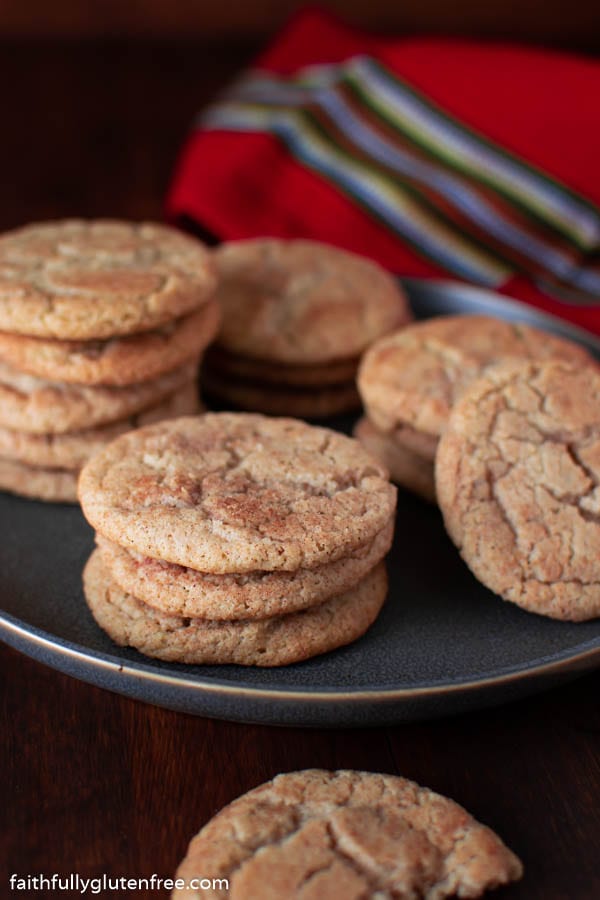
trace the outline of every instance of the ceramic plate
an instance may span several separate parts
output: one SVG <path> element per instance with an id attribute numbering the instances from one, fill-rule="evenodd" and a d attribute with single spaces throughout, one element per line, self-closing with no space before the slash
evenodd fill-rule
<path id="1" fill-rule="evenodd" d="M 77 508 L 39 503 L 2 494 L 0 498 L 0 583 L 3 612 L 0 616 L 0 633 L 6 642 L 44 663 L 80 679 L 144 701 L 200 715 L 240 721 L 307 726 L 352 726 L 377 725 L 444 715 L 497 704 L 538 691 L 600 664 L 600 621 L 578 624 L 560 623 L 529 614 L 497 598 L 474 579 L 445 534 L 439 511 L 401 492 L 394 548 L 389 556 L 390 594 L 384 610 L 368 634 L 351 646 L 294 666 L 264 670 L 230 666 L 196 667 L 161 663 L 116 646 L 94 624 L 81 595 L 81 571 L 93 545 L 93 535 Z M 406 281 L 415 313 L 420 317 L 457 312 L 484 312 L 538 325 L 580 341 L 600 356 L 600 343 L 587 334 L 492 293 L 454 283 Z"/>

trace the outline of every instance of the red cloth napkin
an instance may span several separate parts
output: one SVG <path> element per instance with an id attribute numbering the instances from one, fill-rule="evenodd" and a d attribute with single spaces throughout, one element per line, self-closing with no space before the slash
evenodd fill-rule
<path id="1" fill-rule="evenodd" d="M 498 290 L 600 333 L 600 63 L 578 56 L 511 44 L 437 38 L 373 36 L 348 27 L 327 14 L 310 9 L 295 16 L 257 63 L 199 116 L 181 154 L 167 198 L 167 216 L 174 221 L 190 220 L 224 240 L 262 235 L 315 238 L 369 256 L 402 276 L 453 277 Z"/>

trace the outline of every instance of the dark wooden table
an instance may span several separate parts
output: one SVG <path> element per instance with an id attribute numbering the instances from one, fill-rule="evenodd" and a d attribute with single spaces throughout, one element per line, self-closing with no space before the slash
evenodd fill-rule
<path id="1" fill-rule="evenodd" d="M 383 729 L 344 731 L 266 728 L 206 720 L 155 708 L 79 683 L 2 646 L 0 658 L 3 709 L 1 770 L 5 778 L 2 812 L 2 860 L 7 872 L 24 875 L 78 872 L 83 878 L 101 874 L 170 877 L 194 832 L 229 800 L 280 772 L 308 767 L 353 768 L 402 774 L 456 799 L 497 831 L 522 858 L 527 871 L 523 882 L 496 894 L 514 900 L 593 900 L 600 897 L 600 676 L 592 675 L 527 701 L 469 716 Z M 250 57 L 253 48 L 119 43 L 86 45 L 0 44 L 1 137 L 0 142 L 0 227 L 9 228 L 33 219 L 70 215 L 160 218 L 162 198 L 177 150 L 193 113 Z M 3 873 L 0 897 L 53 896 L 49 893 L 11 893 Z"/>

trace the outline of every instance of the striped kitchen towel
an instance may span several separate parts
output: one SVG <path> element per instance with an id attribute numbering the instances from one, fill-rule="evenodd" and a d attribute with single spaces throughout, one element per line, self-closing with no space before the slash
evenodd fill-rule
<path id="1" fill-rule="evenodd" d="M 193 223 L 223 240 L 263 235 L 315 238 L 370 256 L 400 275 L 458 278 L 514 296 L 600 333 L 600 63 L 578 56 L 513 45 L 438 38 L 387 38 L 361 33 L 316 10 L 298 14 L 264 55 L 197 118 L 180 158 L 167 199 L 167 215 L 174 221 Z"/>

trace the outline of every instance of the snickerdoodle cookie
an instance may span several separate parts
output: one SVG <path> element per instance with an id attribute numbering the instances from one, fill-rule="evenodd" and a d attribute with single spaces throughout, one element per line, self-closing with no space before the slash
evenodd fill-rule
<path id="1" fill-rule="evenodd" d="M 121 387 L 66 384 L 62 382 L 42 379 L 20 371 L 0 362 L 0 425 L 6 428 L 38 434 L 57 434 L 87 429 L 121 420 L 156 405 L 195 379 L 198 361 L 192 361 L 155 379 Z"/>
<path id="2" fill-rule="evenodd" d="M 92 455 L 121 434 L 144 425 L 185 415 L 192 415 L 200 411 L 196 385 L 190 382 L 158 405 L 124 419 L 94 428 L 60 433 L 37 433 L 13 430 L 0 426 L 0 457 L 12 459 L 30 466 L 75 470 L 79 470 Z"/>
<path id="3" fill-rule="evenodd" d="M 395 521 L 391 520 L 370 542 L 357 548 L 340 560 L 312 568 L 301 568 L 295 571 L 257 571 L 244 574 L 210 574 L 137 554 L 97 535 L 96 540 L 105 565 L 114 581 L 124 591 L 155 608 L 174 615 L 202 617 L 216 620 L 265 618 L 290 613 L 313 606 L 350 589 L 384 558 L 391 546 Z"/>
<path id="4" fill-rule="evenodd" d="M 413 324 L 376 342 L 366 353 L 361 363 L 358 378 L 358 386 L 369 417 L 376 426 L 386 432 L 401 426 L 408 426 L 414 430 L 436 438 L 443 432 L 452 406 L 464 390 L 488 365 L 512 358 L 527 360 L 561 359 L 580 364 L 590 364 L 592 358 L 581 346 L 533 327 L 484 316 L 440 316 Z"/>
<path id="5" fill-rule="evenodd" d="M 228 663 L 262 666 L 288 665 L 356 640 L 374 621 L 385 599 L 387 584 L 383 559 L 392 542 L 396 493 L 383 468 L 354 439 L 292 419 L 274 419 L 255 414 L 224 413 L 182 418 L 149 426 L 119 437 L 87 463 L 80 476 L 79 495 L 85 517 L 97 530 L 97 547 L 84 573 L 85 596 L 97 622 L 117 643 L 131 645 L 147 655 L 178 662 L 201 664 Z"/>
<path id="6" fill-rule="evenodd" d="M 560 619 L 578 621 L 600 616 L 600 372 L 597 367 L 556 362 L 507 364 L 491 368 L 464 393 L 454 407 L 438 449 L 436 465 L 436 487 L 447 530 L 476 577 L 497 594 L 530 611 Z"/>
<path id="7" fill-rule="evenodd" d="M 362 417 L 356 424 L 353 433 L 363 446 L 386 466 L 393 481 L 431 502 L 435 502 L 434 461 L 400 441 L 394 432 L 388 433 L 381 431 L 366 417 Z"/>
<path id="8" fill-rule="evenodd" d="M 380 563 L 349 590 L 302 611 L 260 619 L 215 620 L 177 616 L 156 610 L 121 590 L 112 579 L 97 549 L 89 559 L 83 574 L 84 591 L 89 608 L 100 627 L 119 645 L 134 647 L 146 655 L 173 662 L 192 664 L 231 664 L 268 667 L 292 664 L 334 649 L 356 640 L 367 630 L 379 613 L 387 592 L 387 579 L 384 565 Z"/>
<path id="9" fill-rule="evenodd" d="M 437 900 L 452 896 L 476 898 L 487 890 L 522 877 L 522 863 L 491 829 L 480 823 L 455 802 L 402 777 L 355 771 L 330 772 L 315 769 L 283 774 L 241 796 L 222 810 L 193 838 L 176 876 L 188 886 L 173 890 L 173 900 L 198 896 L 190 886 L 194 879 L 226 879 L 229 886 L 209 886 L 201 892 L 208 897 L 257 898 L 268 900 L 387 900 L 394 898 Z"/>
<path id="10" fill-rule="evenodd" d="M 395 488 L 388 482 L 386 470 L 354 440 L 325 428 L 318 428 L 294 419 L 272 419 L 253 414 L 221 413 L 181 419 L 149 426 L 116 439 L 85 466 L 80 477 L 79 497 L 86 518 L 104 537 L 141 554 L 205 572 L 242 574 L 251 571 L 293 570 L 314 567 L 342 558 L 373 539 L 388 524 L 395 507 Z"/>
<path id="11" fill-rule="evenodd" d="M 215 253 L 219 277 L 217 296 L 223 308 L 223 322 L 217 344 L 231 353 L 260 360 L 305 365 L 357 358 L 372 341 L 412 319 L 406 299 L 394 278 L 377 264 L 357 255 L 314 241 L 260 238 L 223 244 Z"/>
<path id="12" fill-rule="evenodd" d="M 249 410 L 275 416 L 282 415 L 311 419 L 320 419 L 352 412 L 360 407 L 360 399 L 354 380 L 340 385 L 309 386 L 304 388 L 297 386 L 291 387 L 283 385 L 276 386 L 271 383 L 261 383 L 243 379 L 236 379 L 216 373 L 209 367 L 204 367 L 202 377 L 202 383 L 207 400 L 216 399 L 219 404 L 227 404 L 227 408 Z"/>
<path id="13" fill-rule="evenodd" d="M 34 224 L 0 235 L 0 331 L 56 339 L 102 339 L 152 329 L 194 310 L 207 300 L 214 291 L 216 279 L 212 256 L 200 242 L 164 225 L 110 221 L 65 220 Z"/>
<path id="14" fill-rule="evenodd" d="M 10 458 L 0 457 L 0 489 L 29 498 L 53 502 L 60 502 L 73 503 L 77 501 L 77 491 L 78 471 L 29 465 Z"/>
<path id="15" fill-rule="evenodd" d="M 360 403 L 354 382 L 360 355 L 373 340 L 409 322 L 412 318 L 405 296 L 394 278 L 377 264 L 362 257 L 315 241 L 260 238 L 226 243 L 214 253 L 220 280 L 217 295 L 223 311 L 223 322 L 213 351 L 206 356 L 205 380 L 211 396 L 241 408 L 273 414 L 319 418 L 359 409 Z"/>
<path id="16" fill-rule="evenodd" d="M 54 340 L 0 332 L 0 360 L 13 368 L 48 380 L 95 386 L 123 386 L 149 381 L 180 367 L 190 359 L 197 359 L 216 334 L 220 319 L 218 304 L 213 301 L 202 304 L 200 308 L 183 317 L 164 324 L 154 330 L 126 336 L 101 340 L 77 341 Z"/>
<path id="17" fill-rule="evenodd" d="M 230 380 L 245 381 L 288 388 L 295 387 L 304 388 L 346 385 L 354 380 L 357 367 L 357 359 L 303 365 L 277 362 L 266 362 L 234 354 L 213 345 L 204 358 L 213 372 Z"/>

